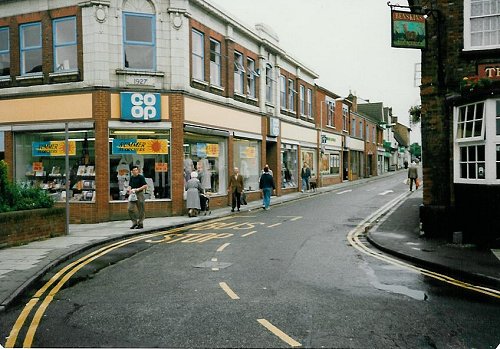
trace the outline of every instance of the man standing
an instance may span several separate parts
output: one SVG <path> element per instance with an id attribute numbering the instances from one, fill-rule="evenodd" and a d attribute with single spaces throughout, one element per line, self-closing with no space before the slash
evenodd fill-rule
<path id="1" fill-rule="evenodd" d="M 263 206 L 265 210 L 269 210 L 270 201 L 271 197 L 272 191 L 275 190 L 275 185 L 273 176 L 270 174 L 268 165 L 264 167 L 264 172 L 261 176 L 259 182 L 259 188 L 262 190 L 263 194 Z"/>
<path id="2" fill-rule="evenodd" d="M 229 191 L 232 195 L 232 208 L 231 212 L 234 212 L 235 206 L 237 209 L 237 211 L 240 211 L 241 201 L 241 194 L 243 190 L 244 186 L 243 181 L 243 176 L 239 174 L 239 169 L 236 167 L 234 167 L 234 171 L 232 176 L 230 177 L 229 182 L 228 193 Z"/>
<path id="3" fill-rule="evenodd" d="M 309 190 L 309 180 L 311 176 L 311 172 L 306 162 L 304 162 L 303 167 L 301 170 L 302 186 L 302 190 L 300 191 L 304 192 L 304 190 Z"/>
<path id="4" fill-rule="evenodd" d="M 135 202 L 129 199 L 128 206 L 128 210 L 129 216 L 132 221 L 132 225 L 130 229 L 143 229 L 143 222 L 145 218 L 145 201 L 144 192 L 148 187 L 147 183 L 144 176 L 139 173 L 139 168 L 137 165 L 133 165 L 131 169 L 131 174 L 128 190 L 129 196 L 135 193 L 136 197 Z"/>

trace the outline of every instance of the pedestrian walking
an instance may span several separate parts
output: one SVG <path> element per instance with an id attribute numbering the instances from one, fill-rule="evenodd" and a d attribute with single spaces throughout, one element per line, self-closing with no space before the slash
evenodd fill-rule
<path id="1" fill-rule="evenodd" d="M 200 194 L 204 194 L 204 190 L 201 183 L 198 179 L 198 171 L 193 171 L 190 175 L 191 178 L 187 181 L 185 189 L 186 189 L 186 207 L 188 210 L 188 217 L 196 217 L 201 209 Z"/>
<path id="2" fill-rule="evenodd" d="M 410 165 L 408 169 L 408 176 L 410 188 L 410 191 L 413 191 L 413 184 L 414 182 L 417 190 L 418 188 L 418 172 L 417 165 L 415 161 L 413 161 Z"/>
<path id="3" fill-rule="evenodd" d="M 145 201 L 144 192 L 148 187 L 147 183 L 144 176 L 139 172 L 139 168 L 136 164 L 131 167 L 131 175 L 128 188 L 127 189 L 129 197 L 128 206 L 128 210 L 129 216 L 132 221 L 132 225 L 129 229 L 143 229 L 143 222 L 145 218 Z"/>
<path id="4" fill-rule="evenodd" d="M 304 162 L 303 167 L 301 170 L 302 186 L 302 190 L 300 191 L 304 192 L 304 190 L 309 190 L 309 180 L 311 176 L 311 171 L 306 162 Z"/>
<path id="5" fill-rule="evenodd" d="M 238 167 L 234 167 L 233 173 L 229 180 L 228 192 L 230 192 L 232 196 L 232 207 L 231 212 L 234 212 L 235 208 L 237 208 L 237 211 L 240 211 L 241 201 L 241 194 L 244 188 L 243 177 L 239 172 Z"/>
<path id="6" fill-rule="evenodd" d="M 266 167 L 264 167 L 264 171 L 260 178 L 259 183 L 259 187 L 262 191 L 263 195 L 263 206 L 265 210 L 269 210 L 269 208 L 271 197 L 272 192 L 275 190 L 275 184 L 273 176 L 269 173 L 269 169 L 266 165 Z"/>

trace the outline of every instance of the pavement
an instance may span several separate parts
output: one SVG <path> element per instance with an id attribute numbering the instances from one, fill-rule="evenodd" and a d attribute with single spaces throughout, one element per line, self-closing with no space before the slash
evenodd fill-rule
<path id="1" fill-rule="evenodd" d="M 405 194 L 392 206 L 372 217 L 371 229 L 366 234 L 367 240 L 381 250 L 417 264 L 422 267 L 451 274 L 463 281 L 470 282 L 500 290 L 500 251 L 472 245 L 455 244 L 444 241 L 426 238 L 420 230 L 419 215 L 419 207 L 422 202 L 422 189 Z M 0 249 L 0 311 L 4 311 L 22 297 L 24 293 L 51 269 L 88 249 L 127 237 L 144 233 L 175 228 L 194 223 L 235 214 L 230 212 L 230 208 L 219 208 L 211 211 L 210 215 L 196 217 L 178 216 L 154 218 L 148 218 L 144 221 L 145 228 L 140 230 L 130 230 L 130 221 L 116 221 L 94 224 L 70 224 L 68 235 L 33 242 L 20 246 Z M 320 188 L 313 192 L 298 192 L 272 198 L 272 206 L 310 196 L 354 187 L 389 176 L 403 176 L 402 171 L 396 171 L 377 176 Z M 241 207 L 242 212 L 262 209 L 261 201 L 257 200 Z"/>

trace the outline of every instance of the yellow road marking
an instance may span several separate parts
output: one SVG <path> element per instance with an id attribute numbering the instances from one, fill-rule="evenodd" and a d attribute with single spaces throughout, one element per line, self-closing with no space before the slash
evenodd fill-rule
<path id="1" fill-rule="evenodd" d="M 5 344 L 6 349 L 7 348 L 13 348 L 17 339 L 19 332 L 27 318 L 32 309 L 36 304 L 38 302 L 39 298 L 32 298 L 27 304 L 19 316 L 14 325 Z"/>
<path id="2" fill-rule="evenodd" d="M 269 225 L 268 228 L 270 228 L 281 225 L 283 223 L 274 223 L 276 224 Z"/>
<path id="3" fill-rule="evenodd" d="M 240 297 L 233 291 L 232 290 L 225 282 L 220 282 L 219 285 L 228 295 L 231 299 L 236 300 L 240 299 Z"/>
<path id="4" fill-rule="evenodd" d="M 363 234 L 364 229 L 360 229 L 360 226 L 356 227 L 347 236 L 349 243 L 358 250 L 366 254 L 378 259 L 404 268 L 441 281 L 449 284 L 470 290 L 488 295 L 496 298 L 500 298 L 500 291 L 488 288 L 467 283 L 433 271 L 418 267 L 372 250 L 359 240 L 359 236 Z"/>
<path id="5" fill-rule="evenodd" d="M 302 344 L 296 341 L 265 319 L 257 319 L 258 322 L 267 329 L 283 341 L 292 347 L 298 347 Z"/>
<path id="6" fill-rule="evenodd" d="M 20 331 L 34 307 L 42 296 L 52 284 L 56 282 L 62 275 L 75 266 L 75 269 L 68 274 L 69 276 L 62 279 L 57 286 L 53 289 L 42 303 L 37 311 L 28 331 L 29 337 L 25 337 L 23 347 L 30 347 L 34 337 L 37 328 L 45 310 L 52 300 L 53 297 L 70 277 L 85 265 L 98 258 L 118 248 L 134 242 L 155 237 L 166 234 L 166 232 L 162 231 L 133 237 L 107 245 L 69 264 L 58 272 L 40 289 L 39 289 L 25 307 L 18 317 L 5 344 L 6 347 L 13 347 L 17 340 Z M 168 235 L 181 230 L 187 230 L 206 224 L 204 221 L 190 225 L 171 229 L 167 231 Z M 231 217 L 223 217 L 216 220 L 217 221 L 228 220 Z M 152 242 L 150 239 L 145 241 Z M 162 240 L 153 242 L 161 242 Z M 82 263 L 82 265 L 77 264 Z"/>
<path id="7" fill-rule="evenodd" d="M 242 237 L 246 237 L 253 234 L 257 232 L 258 231 L 253 231 L 246 233 L 242 235 Z"/>
<path id="8" fill-rule="evenodd" d="M 230 243 L 226 243 L 222 245 L 215 251 L 218 252 L 222 252 L 226 247 L 230 245 Z"/>

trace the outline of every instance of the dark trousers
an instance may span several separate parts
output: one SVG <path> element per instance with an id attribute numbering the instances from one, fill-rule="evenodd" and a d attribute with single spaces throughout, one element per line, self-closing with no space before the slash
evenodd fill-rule
<path id="1" fill-rule="evenodd" d="M 415 188 L 416 186 L 416 178 L 410 178 L 410 191 L 414 190 L 413 189 L 413 183 L 415 183 Z"/>
<path id="2" fill-rule="evenodd" d="M 235 190 L 232 195 L 232 208 L 234 211 L 235 207 L 240 210 L 241 202 L 241 193 L 237 192 L 237 190 Z"/>

